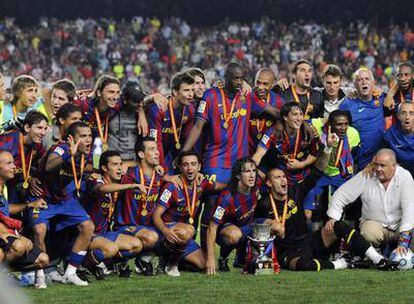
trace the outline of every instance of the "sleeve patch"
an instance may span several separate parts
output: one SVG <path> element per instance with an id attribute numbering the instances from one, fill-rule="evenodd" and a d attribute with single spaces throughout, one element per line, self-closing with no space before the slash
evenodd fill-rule
<path id="1" fill-rule="evenodd" d="M 54 154 L 55 153 L 61 156 L 65 153 L 64 149 L 60 147 L 56 147 L 54 150 Z"/>
<path id="2" fill-rule="evenodd" d="M 168 189 L 165 189 L 160 198 L 161 201 L 165 203 L 167 203 L 170 198 L 172 194 Z"/>
<path id="3" fill-rule="evenodd" d="M 261 140 L 264 145 L 268 145 L 267 144 L 269 140 L 270 139 L 268 135 L 264 134 L 262 138 L 262 140 Z"/>
<path id="4" fill-rule="evenodd" d="M 149 136 L 152 138 L 157 139 L 157 130 L 155 129 L 150 129 Z"/>
<path id="5" fill-rule="evenodd" d="M 215 219 L 220 220 L 223 218 L 225 211 L 225 209 L 223 207 L 219 206 L 218 206 L 213 216 Z"/>
<path id="6" fill-rule="evenodd" d="M 197 112 L 202 114 L 203 113 L 204 113 L 206 106 L 206 101 L 202 100 L 201 100 L 198 107 Z"/>

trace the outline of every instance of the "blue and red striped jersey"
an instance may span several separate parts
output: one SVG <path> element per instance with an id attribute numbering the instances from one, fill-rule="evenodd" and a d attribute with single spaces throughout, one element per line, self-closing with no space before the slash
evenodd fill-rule
<path id="1" fill-rule="evenodd" d="M 151 189 L 147 189 L 147 194 L 143 194 L 138 190 L 127 190 L 121 195 L 122 201 L 116 206 L 115 213 L 115 218 L 116 226 L 135 225 L 133 226 L 141 225 L 150 226 L 152 222 L 151 218 L 155 208 L 162 181 L 162 177 L 156 173 L 155 174 L 153 185 Z M 141 180 L 138 166 L 128 169 L 127 173 L 123 176 L 122 181 L 123 184 L 137 183 L 141 183 Z M 152 177 L 144 175 L 144 185 L 149 188 Z"/>
<path id="2" fill-rule="evenodd" d="M 273 119 L 264 113 L 257 115 L 253 114 L 250 120 L 249 143 L 249 156 L 254 154 L 261 139 L 266 130 L 274 124 L 274 119 Z M 265 102 L 272 106 L 277 108 L 279 111 L 285 102 L 281 95 L 274 92 L 270 91 L 267 96 Z M 254 89 L 250 94 L 252 98 L 259 99 Z"/>
<path id="3" fill-rule="evenodd" d="M 295 156 L 295 146 L 297 142 L 297 134 L 290 136 L 285 131 L 281 132 L 281 136 L 277 137 L 274 126 L 268 129 L 263 136 L 259 144 L 259 146 L 265 149 L 266 151 L 270 149 L 275 150 L 277 158 L 272 165 L 265 164 L 265 166 L 279 168 L 287 172 L 288 184 L 291 185 L 304 180 L 310 173 L 310 165 L 303 169 L 289 170 L 287 168 L 288 161 L 293 158 L 299 161 L 303 161 L 310 155 L 317 157 L 319 149 L 319 138 L 309 138 L 306 134 L 304 126 L 302 124 L 299 134 L 300 138 L 298 142 L 298 147 Z"/>
<path id="4" fill-rule="evenodd" d="M 243 98 L 239 96 L 236 97 L 234 109 L 228 122 L 228 129 L 224 128 L 224 117 L 223 102 L 225 102 L 227 113 L 229 113 L 233 99 L 226 95 L 222 89 L 216 88 L 211 88 L 204 93 L 203 100 L 201 100 L 195 118 L 205 121 L 208 135 L 207 142 L 203 156 L 204 160 L 203 165 L 207 168 L 226 168 L 230 169 L 236 160 L 249 155 L 248 145 L 249 125 L 251 114 L 253 112 L 259 114 L 263 112 L 266 106 L 266 102 L 249 97 Z"/>
<path id="5" fill-rule="evenodd" d="M 167 168 L 168 172 L 173 172 L 173 160 L 177 157 L 180 150 L 176 148 L 176 142 L 174 136 L 171 118 L 171 114 L 169 110 L 165 112 L 154 103 L 152 103 L 148 110 L 148 121 L 150 132 L 150 136 L 156 140 L 160 155 L 160 163 Z M 191 104 L 178 109 L 173 110 L 176 128 L 177 128 L 177 133 L 181 147 L 182 149 L 194 123 L 195 109 L 194 104 Z"/>
<path id="6" fill-rule="evenodd" d="M 164 186 L 157 203 L 158 206 L 162 206 L 165 210 L 162 216 L 162 220 L 166 223 L 177 222 L 185 223 L 189 223 L 190 214 L 189 210 L 188 205 L 191 206 L 191 202 L 194 194 L 193 187 L 188 187 L 189 202 L 187 202 L 186 197 L 184 190 L 177 187 L 171 183 L 166 183 L 166 185 Z M 204 179 L 200 185 L 196 187 L 195 202 L 195 208 L 192 215 L 193 219 L 199 212 L 200 205 L 200 198 L 203 193 L 207 191 L 214 191 L 214 183 Z"/>

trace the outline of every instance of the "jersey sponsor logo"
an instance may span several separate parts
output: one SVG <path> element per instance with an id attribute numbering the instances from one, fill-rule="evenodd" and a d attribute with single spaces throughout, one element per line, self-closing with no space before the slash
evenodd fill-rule
<path id="1" fill-rule="evenodd" d="M 150 129 L 149 136 L 155 139 L 157 139 L 157 130 L 155 129 Z"/>
<path id="2" fill-rule="evenodd" d="M 262 140 L 261 140 L 264 145 L 268 145 L 267 144 L 269 140 L 270 139 L 268 135 L 264 134 L 262 138 Z"/>
<path id="3" fill-rule="evenodd" d="M 204 113 L 204 112 L 206 108 L 206 101 L 202 100 L 201 100 L 198 107 L 197 112 L 200 113 Z"/>
<path id="4" fill-rule="evenodd" d="M 221 220 L 223 218 L 225 211 L 225 209 L 223 207 L 219 206 L 218 206 L 213 216 L 215 218 L 218 220 Z"/>
<path id="5" fill-rule="evenodd" d="M 168 189 L 165 189 L 160 198 L 160 200 L 164 202 L 165 203 L 167 203 L 170 198 L 172 194 Z"/>
<path id="6" fill-rule="evenodd" d="M 239 109 L 231 114 L 230 117 L 231 119 L 240 117 L 248 115 L 247 114 L 247 110 L 243 108 L 241 109 Z M 221 116 L 220 114 L 222 120 L 224 120 L 224 117 L 222 113 Z"/>
<path id="7" fill-rule="evenodd" d="M 54 150 L 54 153 L 56 153 L 61 156 L 65 153 L 64 149 L 60 147 L 56 147 Z"/>

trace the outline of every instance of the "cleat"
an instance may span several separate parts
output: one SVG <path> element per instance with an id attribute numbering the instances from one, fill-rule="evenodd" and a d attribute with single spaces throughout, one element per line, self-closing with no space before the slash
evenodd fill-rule
<path id="1" fill-rule="evenodd" d="M 227 272 L 230 271 L 228 264 L 228 260 L 229 259 L 220 257 L 218 260 L 218 270 L 223 272 Z"/>
<path id="2" fill-rule="evenodd" d="M 178 277 L 180 276 L 180 271 L 179 273 L 178 266 L 176 265 L 167 265 L 164 270 L 164 271 L 167 276 Z"/>
<path id="3" fill-rule="evenodd" d="M 66 284 L 72 284 L 76 286 L 88 286 L 88 282 L 81 279 L 80 279 L 76 273 L 69 275 L 64 275 L 63 278 L 63 283 Z"/>
<path id="4" fill-rule="evenodd" d="M 50 281 L 53 282 L 57 282 L 62 283 L 63 281 L 63 276 L 56 270 L 54 270 L 46 274 L 46 278 Z"/>
<path id="5" fill-rule="evenodd" d="M 380 261 L 376 266 L 378 270 L 389 271 L 394 271 L 398 270 L 399 263 L 397 262 L 391 261 L 384 258 L 380 260 Z"/>
<path id="6" fill-rule="evenodd" d="M 98 280 L 103 280 L 105 279 L 105 275 L 103 270 L 102 268 L 98 266 L 94 266 L 94 267 L 89 268 L 89 272 Z"/>
<path id="7" fill-rule="evenodd" d="M 90 274 L 87 270 L 82 267 L 80 268 L 76 271 L 76 275 L 83 281 L 90 283 L 90 281 L 88 277 L 88 274 Z"/>
<path id="8" fill-rule="evenodd" d="M 130 278 L 131 276 L 131 271 L 129 265 L 125 263 L 123 266 L 123 264 L 119 265 L 118 272 L 118 276 L 122 278 Z"/>

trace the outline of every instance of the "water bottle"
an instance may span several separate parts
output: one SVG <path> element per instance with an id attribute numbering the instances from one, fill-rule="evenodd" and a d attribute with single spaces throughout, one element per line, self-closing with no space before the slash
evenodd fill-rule
<path id="1" fill-rule="evenodd" d="M 95 169 L 99 169 L 99 165 L 100 157 L 102 153 L 102 141 L 100 137 L 96 137 L 94 141 L 93 158 L 93 166 Z"/>

